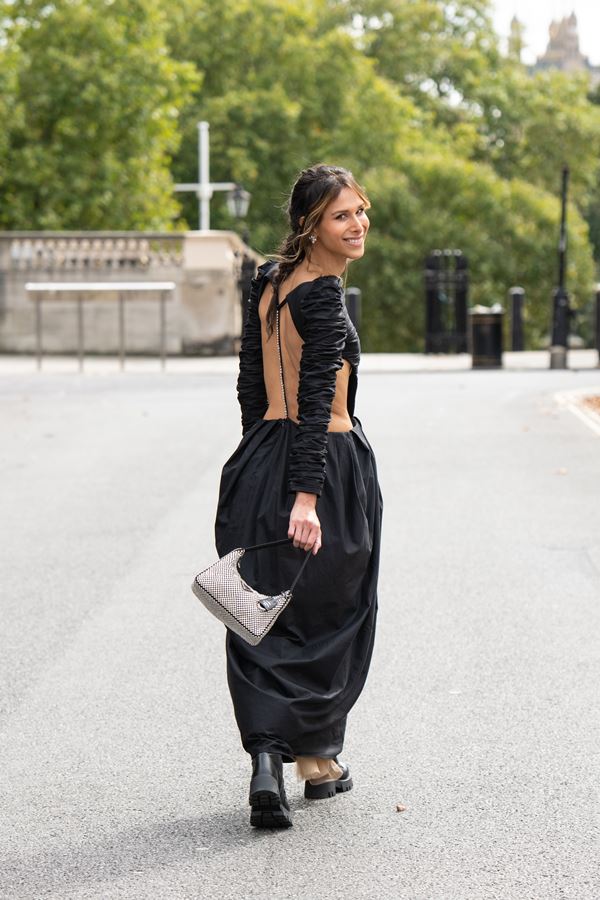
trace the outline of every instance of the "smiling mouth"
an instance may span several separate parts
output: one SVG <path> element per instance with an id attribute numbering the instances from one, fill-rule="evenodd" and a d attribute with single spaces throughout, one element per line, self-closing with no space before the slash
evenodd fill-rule
<path id="1" fill-rule="evenodd" d="M 348 238 L 344 239 L 345 241 L 349 243 L 357 246 L 363 243 L 364 237 L 365 236 L 360 236 L 362 237 L 354 238 Z"/>

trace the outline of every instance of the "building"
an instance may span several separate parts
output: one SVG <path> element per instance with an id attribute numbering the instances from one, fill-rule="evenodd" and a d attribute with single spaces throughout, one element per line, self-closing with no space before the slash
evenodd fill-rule
<path id="1" fill-rule="evenodd" d="M 570 16 L 551 22 L 549 29 L 549 41 L 545 53 L 539 56 L 531 71 L 539 71 L 554 69 L 573 73 L 588 72 L 593 86 L 600 85 L 600 66 L 595 66 L 591 64 L 588 58 L 581 53 L 579 45 L 578 24 L 574 11 Z M 511 33 L 514 46 L 522 36 L 522 27 L 516 16 L 511 24 Z"/>

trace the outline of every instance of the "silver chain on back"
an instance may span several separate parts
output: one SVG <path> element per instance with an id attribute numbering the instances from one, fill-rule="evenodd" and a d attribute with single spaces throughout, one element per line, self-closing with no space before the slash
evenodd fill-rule
<path id="1" fill-rule="evenodd" d="M 283 369 L 282 350 L 281 352 L 280 336 L 279 321 L 280 313 L 278 299 L 278 295 L 276 295 L 276 300 L 277 304 L 276 309 L 276 336 L 279 360 L 279 371 L 285 417 L 287 420 L 288 416 L 288 412 L 285 389 Z"/>

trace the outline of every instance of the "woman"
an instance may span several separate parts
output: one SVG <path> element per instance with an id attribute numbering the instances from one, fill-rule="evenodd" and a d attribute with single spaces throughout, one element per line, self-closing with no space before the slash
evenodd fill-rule
<path id="1" fill-rule="evenodd" d="M 283 782 L 283 762 L 296 762 L 298 778 L 305 780 L 305 796 L 310 799 L 328 798 L 353 787 L 348 767 L 337 759 L 343 745 L 347 714 L 364 686 L 372 652 L 377 608 L 377 583 L 382 503 L 373 452 L 354 413 L 360 345 L 344 304 L 342 277 L 350 261 L 362 257 L 369 225 L 367 197 L 348 170 L 320 164 L 302 171 L 292 189 L 288 211 L 291 230 L 275 260 L 261 266 L 253 283 L 245 318 L 238 383 L 243 435 L 240 445 L 223 468 L 215 528 L 219 556 L 237 548 L 289 536 L 290 545 L 244 555 L 242 576 L 266 593 L 289 587 L 303 559 L 300 549 L 311 553 L 290 603 L 261 643 L 252 647 L 230 632 L 226 636 L 228 682 L 244 749 L 252 756 L 253 772 L 250 788 L 251 824 L 258 827 L 286 827 L 293 824 Z"/>

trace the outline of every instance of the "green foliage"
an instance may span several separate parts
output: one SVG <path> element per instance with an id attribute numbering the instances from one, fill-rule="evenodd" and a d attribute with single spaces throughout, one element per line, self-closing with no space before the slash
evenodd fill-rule
<path id="1" fill-rule="evenodd" d="M 19 50 L 16 46 L 4 47 L 0 47 L 0 123 L 18 123 L 22 120 L 23 111 L 18 100 L 17 73 L 19 62 Z M 10 133 L 8 127 L 0 127 L 0 192 L 8 176 L 9 166 Z"/>
<path id="2" fill-rule="evenodd" d="M 217 181 L 241 181 L 253 191 L 248 223 L 255 245 L 268 252 L 280 239 L 284 219 L 273 212 L 282 206 L 297 170 L 322 159 L 361 168 L 390 160 L 398 147 L 418 143 L 423 117 L 413 102 L 376 73 L 374 63 L 357 50 L 352 36 L 339 24 L 335 6 L 323 0 L 306 3 L 291 3 L 278 0 L 223 0 L 219 5 L 200 0 L 187 0 L 177 19 L 171 20 L 170 40 L 172 52 L 182 59 L 192 60 L 202 75 L 202 89 L 186 110 L 183 120 L 184 139 L 173 168 L 178 182 L 197 180 L 196 122 L 205 118 L 211 124 L 211 177 Z M 233 227 L 222 198 L 216 196 L 210 208 L 214 227 Z M 183 214 L 191 226 L 198 222 L 195 198 L 182 199 Z M 332 28 L 322 27 L 329 14 Z M 361 109 L 369 109 L 369 116 L 359 114 Z M 217 33 L 222 42 L 213 41 Z"/>
<path id="3" fill-rule="evenodd" d="M 9 119 L 5 176 L 0 186 L 0 224 L 6 228 L 86 228 L 139 229 L 168 227 L 177 210 L 172 191 L 169 159 L 179 140 L 177 128 L 178 109 L 198 81 L 191 65 L 171 60 L 166 52 L 164 16 L 150 0 L 60 0 L 52 5 L 20 2 L 11 5 L 13 20 L 8 32 L 9 47 L 18 47 L 17 70 L 13 78 L 19 115 Z M 8 51 L 2 50 L 0 68 L 5 71 Z"/>
<path id="4" fill-rule="evenodd" d="M 497 39 L 491 24 L 490 3 L 486 0 L 457 1 L 450 4 L 442 0 L 351 0 L 349 6 L 354 22 L 358 20 L 362 46 L 369 55 L 376 60 L 378 68 L 383 75 L 413 94 L 420 103 L 429 103 L 441 114 L 449 114 L 456 98 L 465 94 L 467 85 L 474 79 L 484 78 L 487 72 L 498 64 L 499 58 Z"/>
<path id="5" fill-rule="evenodd" d="M 570 193 L 588 222 L 596 256 L 600 261 L 600 87 L 590 93 L 588 76 L 552 71 L 531 74 L 511 53 L 507 59 L 500 54 L 491 24 L 487 0 L 448 4 L 440 0 L 356 0 L 350 6 L 361 18 L 363 48 L 376 60 L 378 70 L 397 85 L 403 93 L 410 92 L 420 108 L 430 111 L 441 141 L 443 128 L 461 157 L 489 163 L 503 178 L 524 180 L 553 194 L 559 193 L 561 166 L 568 164 L 571 172 Z"/>
<path id="6" fill-rule="evenodd" d="M 320 160 L 346 165 L 368 186 L 373 201 L 371 234 L 365 259 L 351 268 L 350 280 L 365 288 L 364 347 L 369 350 L 420 350 L 423 345 L 423 259 L 435 247 L 458 247 L 469 257 L 472 302 L 503 301 L 511 283 L 526 287 L 528 345 L 536 347 L 549 331 L 551 294 L 556 278 L 559 183 L 563 161 L 571 166 L 569 285 L 579 306 L 586 305 L 594 278 L 590 239 L 600 254 L 600 91 L 591 93 L 586 79 L 554 72 L 531 75 L 515 56 L 503 58 L 491 24 L 490 0 L 267 0 L 55 0 L 0 0 L 0 173 L 0 228 L 163 228 L 197 226 L 197 198 L 173 192 L 173 181 L 197 181 L 197 121 L 208 120 L 211 127 L 211 179 L 241 182 L 253 194 L 247 223 L 254 247 L 268 254 L 277 246 L 285 227 L 282 209 L 293 178 L 300 168 Z M 215 194 L 211 207 L 213 228 L 241 228 L 227 213 L 223 194 Z"/>
<path id="7" fill-rule="evenodd" d="M 478 104 L 472 115 L 481 139 L 475 156 L 492 164 L 503 177 L 518 177 L 555 193 L 560 185 L 560 174 L 563 164 L 569 164 L 571 175 L 571 194 L 580 203 L 584 205 L 586 196 L 595 183 L 600 155 L 600 108 L 589 102 L 587 76 L 576 76 L 557 71 L 547 71 L 530 75 L 520 65 L 509 65 L 505 62 L 497 73 L 489 75 L 473 92 Z"/>
<path id="8" fill-rule="evenodd" d="M 366 350 L 385 351 L 401 347 L 407 351 L 423 351 L 424 339 L 423 266 L 426 255 L 434 248 L 460 248 L 469 260 L 471 304 L 505 303 L 508 287 L 518 284 L 526 289 L 525 323 L 529 347 L 541 346 L 549 330 L 550 300 L 556 277 L 556 223 L 560 213 L 557 199 L 522 181 L 500 179 L 489 167 L 440 153 L 404 159 L 401 175 L 397 170 L 373 170 L 365 180 L 373 203 L 371 214 L 372 227 L 364 259 L 352 267 L 348 281 L 363 288 L 363 342 Z M 569 283 L 576 307 L 586 305 L 594 269 L 585 224 L 573 206 L 570 211 Z"/>

